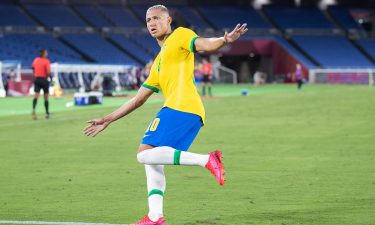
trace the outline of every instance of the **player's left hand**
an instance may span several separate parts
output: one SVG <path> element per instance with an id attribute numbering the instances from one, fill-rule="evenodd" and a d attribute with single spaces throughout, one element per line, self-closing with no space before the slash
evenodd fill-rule
<path id="1" fill-rule="evenodd" d="M 245 23 L 243 24 L 237 24 L 237 25 L 230 33 L 226 32 L 225 31 L 224 38 L 226 42 L 227 43 L 231 43 L 237 40 L 240 36 L 244 34 L 248 31 L 247 24 Z"/>
<path id="2" fill-rule="evenodd" d="M 109 122 L 107 122 L 102 119 L 94 119 L 87 122 L 91 125 L 88 125 L 84 130 L 84 135 L 94 137 L 99 133 L 105 129 L 109 124 Z"/>

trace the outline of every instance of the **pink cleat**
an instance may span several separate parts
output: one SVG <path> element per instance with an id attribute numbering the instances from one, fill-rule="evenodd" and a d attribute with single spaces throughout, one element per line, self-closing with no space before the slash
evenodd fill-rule
<path id="1" fill-rule="evenodd" d="M 138 222 L 132 225 L 166 225 L 166 222 L 164 218 L 162 217 L 157 220 L 159 221 L 154 222 L 150 220 L 150 219 L 147 214 L 146 216 L 145 216 Z"/>
<path id="2" fill-rule="evenodd" d="M 222 162 L 222 157 L 223 159 L 222 153 L 218 150 L 213 151 L 215 152 L 210 152 L 209 155 L 209 159 L 205 167 L 215 176 L 217 180 L 220 185 L 224 185 L 225 180 L 224 175 L 225 175 L 224 166 Z"/>

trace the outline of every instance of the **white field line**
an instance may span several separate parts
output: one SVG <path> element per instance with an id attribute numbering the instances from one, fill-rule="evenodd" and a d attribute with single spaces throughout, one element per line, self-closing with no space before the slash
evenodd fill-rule
<path id="1" fill-rule="evenodd" d="M 0 224 L 22 224 L 39 225 L 128 225 L 126 224 L 116 224 L 98 223 L 94 223 L 76 222 L 55 222 L 37 221 L 14 221 L 0 220 Z"/>

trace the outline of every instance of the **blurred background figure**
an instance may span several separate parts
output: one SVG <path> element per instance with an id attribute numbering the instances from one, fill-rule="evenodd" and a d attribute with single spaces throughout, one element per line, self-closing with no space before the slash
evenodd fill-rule
<path id="1" fill-rule="evenodd" d="M 201 60 L 196 59 L 196 61 L 194 65 L 194 79 L 197 86 L 198 91 L 199 90 L 198 85 L 201 85 L 203 81 L 202 64 Z M 196 57 L 199 58 L 199 56 Z"/>
<path id="2" fill-rule="evenodd" d="M 153 62 L 153 59 L 148 60 L 150 61 L 145 65 L 145 75 L 148 76 L 150 72 Z"/>
<path id="3" fill-rule="evenodd" d="M 202 67 L 203 79 L 202 95 L 205 96 L 206 94 L 206 85 L 208 88 L 208 92 L 209 96 L 212 96 L 212 89 L 211 91 L 212 83 L 212 64 L 205 59 L 203 59 Z"/>
<path id="4" fill-rule="evenodd" d="M 135 84 L 136 88 L 134 89 L 138 89 L 143 83 L 145 79 L 144 76 L 143 68 L 139 66 L 137 66 L 135 67 L 133 72 L 136 80 L 136 86 Z"/>
<path id="5" fill-rule="evenodd" d="M 296 64 L 295 79 L 297 83 L 297 86 L 298 90 L 301 90 L 303 83 L 304 83 L 302 71 L 302 68 L 300 64 Z"/>
<path id="6" fill-rule="evenodd" d="M 254 85 L 257 86 L 262 85 L 260 84 L 265 84 L 267 75 L 266 74 L 266 73 L 260 71 L 256 71 L 254 74 Z"/>
<path id="7" fill-rule="evenodd" d="M 11 79 L 11 75 L 12 73 L 10 74 L 5 74 L 2 76 L 5 93 L 5 96 L 8 96 L 8 84 Z M 14 75 L 14 72 L 13 73 Z"/>
<path id="8" fill-rule="evenodd" d="M 44 105 L 45 107 L 46 119 L 50 119 L 49 106 L 48 98 L 49 96 L 49 83 L 48 78 L 50 77 L 51 79 L 50 70 L 50 62 L 48 58 L 48 53 L 46 49 L 41 49 L 40 52 L 39 56 L 35 58 L 32 64 L 32 67 L 35 80 L 34 81 L 34 96 L 32 104 L 32 116 L 35 121 L 37 118 L 35 110 L 41 89 L 43 90 L 44 96 Z"/>

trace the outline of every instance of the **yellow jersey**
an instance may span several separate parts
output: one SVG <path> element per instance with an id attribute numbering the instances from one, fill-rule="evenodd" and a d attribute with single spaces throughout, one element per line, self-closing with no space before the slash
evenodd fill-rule
<path id="1" fill-rule="evenodd" d="M 205 112 L 204 107 L 196 87 L 194 77 L 194 57 L 195 47 L 194 43 L 195 39 L 199 37 L 195 32 L 187 28 L 179 27 L 170 34 L 165 41 L 151 68 L 150 74 L 144 83 L 143 86 L 157 92 L 161 90 L 165 99 L 164 107 L 168 107 L 179 111 L 191 113 L 198 115 L 202 118 L 203 125 L 205 122 Z"/>

